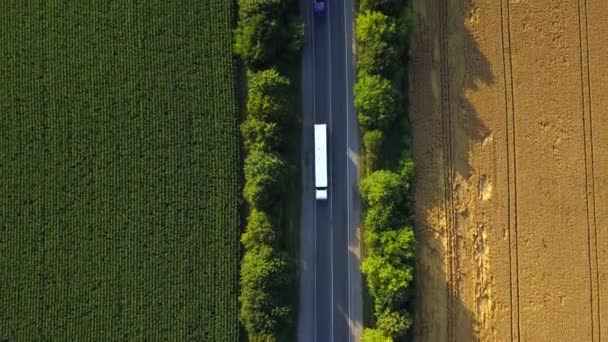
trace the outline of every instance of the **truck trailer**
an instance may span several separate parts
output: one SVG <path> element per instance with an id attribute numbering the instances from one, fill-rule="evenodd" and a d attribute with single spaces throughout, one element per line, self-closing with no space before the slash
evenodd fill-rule
<path id="1" fill-rule="evenodd" d="M 315 155 L 315 195 L 317 200 L 326 200 L 328 197 L 328 188 L 327 153 L 327 133 L 326 124 L 314 124 L 314 131 Z"/>

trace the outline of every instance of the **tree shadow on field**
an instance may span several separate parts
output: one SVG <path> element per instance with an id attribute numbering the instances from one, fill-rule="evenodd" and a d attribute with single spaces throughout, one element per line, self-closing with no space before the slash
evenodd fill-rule
<path id="1" fill-rule="evenodd" d="M 472 269 L 468 263 L 474 260 L 474 247 L 462 237 L 474 234 L 475 224 L 470 218 L 466 206 L 458 205 L 459 183 L 474 181 L 480 177 L 470 163 L 470 153 L 478 146 L 491 141 L 491 131 L 479 117 L 475 107 L 468 99 L 478 91 L 496 82 L 488 59 L 480 49 L 477 37 L 464 24 L 474 19 L 474 8 L 470 0 L 412 0 L 416 21 L 416 28 L 412 36 L 409 60 L 409 112 L 413 136 L 413 153 L 416 164 L 415 198 L 417 247 L 417 260 L 415 280 L 416 292 L 413 339 L 417 341 L 473 341 L 478 340 L 479 326 L 477 308 L 478 298 L 461 298 L 460 293 L 478 292 L 478 287 L 472 283 L 475 275 L 462 273 L 463 268 Z M 455 255 L 450 264 L 448 255 Z"/>

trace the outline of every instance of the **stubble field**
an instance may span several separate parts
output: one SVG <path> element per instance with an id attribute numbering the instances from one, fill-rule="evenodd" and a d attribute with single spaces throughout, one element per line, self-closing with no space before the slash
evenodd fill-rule
<path id="1" fill-rule="evenodd" d="M 608 338 L 608 196 L 608 77 L 605 60 L 608 55 L 608 6 L 602 0 L 558 1 L 501 0 L 465 0 L 435 1 L 413 0 L 418 23 L 413 40 L 410 78 L 411 118 L 414 129 L 414 151 L 418 166 L 416 191 L 418 248 L 416 339 L 422 341 L 598 341 Z"/>
<path id="2" fill-rule="evenodd" d="M 238 341 L 239 149 L 232 49 L 233 2 L 220 0 L 185 1 L 18 1 L 0 0 L 0 341 Z"/>

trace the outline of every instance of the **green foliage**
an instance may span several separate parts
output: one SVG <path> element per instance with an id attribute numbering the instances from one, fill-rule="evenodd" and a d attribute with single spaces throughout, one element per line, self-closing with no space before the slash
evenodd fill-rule
<path id="1" fill-rule="evenodd" d="M 248 336 L 248 341 L 251 342 L 274 342 L 278 341 L 278 339 L 276 335 L 272 334 L 262 334 L 258 335 L 254 335 Z"/>
<path id="2" fill-rule="evenodd" d="M 407 187 L 409 190 L 410 185 L 413 180 L 415 173 L 414 162 L 412 158 L 408 155 L 401 162 L 401 164 L 400 175 L 403 180 L 403 181 L 407 183 Z"/>
<path id="3" fill-rule="evenodd" d="M 379 329 L 367 328 L 365 328 L 362 335 L 362 342 L 393 342 L 393 339 L 389 336 L 385 335 L 384 332 Z"/>
<path id="4" fill-rule="evenodd" d="M 403 336 L 407 331 L 411 325 L 412 321 L 410 316 L 406 313 L 403 314 L 395 311 L 390 311 L 388 308 L 377 315 L 377 320 L 376 325 L 378 329 L 388 336 L 390 336 L 393 338 L 398 338 Z"/>
<path id="5" fill-rule="evenodd" d="M 234 3 L 225 0 L 143 1 L 80 1 L 38 0 L 25 2 L 2 1 L 0 27 L 0 169 L 1 181 L 0 212 L 1 239 L 0 248 L 0 335 L 11 341 L 199 341 L 232 342 L 241 340 L 238 316 L 239 244 L 240 150 L 233 50 Z"/>
<path id="6" fill-rule="evenodd" d="M 395 71 L 396 68 L 400 68 L 399 61 L 403 51 L 403 47 L 401 44 L 403 35 L 395 18 L 385 15 L 380 12 L 370 11 L 366 11 L 361 13 L 357 16 L 355 36 L 357 41 L 357 65 L 359 72 L 369 74 L 379 74 L 388 75 Z"/>
<path id="7" fill-rule="evenodd" d="M 259 69 L 290 57 L 301 49 L 303 43 L 304 29 L 302 20 L 290 13 L 290 2 L 277 0 L 239 0 L 239 21 L 235 31 L 235 39 L 234 50 L 250 68 Z"/>
<path id="8" fill-rule="evenodd" d="M 377 231 L 377 232 L 384 231 L 389 229 L 393 229 L 397 221 L 398 215 L 395 204 L 391 203 L 389 204 L 382 204 L 371 206 L 367 209 L 365 214 L 364 223 L 366 230 Z"/>
<path id="9" fill-rule="evenodd" d="M 273 290 L 286 282 L 284 272 L 287 268 L 287 261 L 283 258 L 278 257 L 271 246 L 262 244 L 247 250 L 243 258 L 241 269 L 241 283 L 244 288 L 268 289 Z"/>
<path id="10" fill-rule="evenodd" d="M 239 22 L 235 32 L 235 51 L 248 66 L 247 118 L 241 125 L 241 134 L 248 153 L 244 163 L 245 184 L 243 194 L 251 209 L 247 227 L 241 238 L 245 251 L 241 269 L 240 319 L 247 333 L 248 341 L 270 342 L 288 338 L 293 321 L 292 298 L 286 298 L 293 286 L 295 270 L 293 261 L 286 257 L 288 253 L 283 249 L 282 233 L 276 225 L 280 226 L 282 220 L 267 214 L 280 212 L 289 182 L 287 174 L 291 169 L 282 157 L 282 145 L 286 140 L 284 136 L 294 110 L 290 96 L 293 92 L 289 79 L 281 75 L 276 69 L 278 64 L 284 65 L 302 47 L 304 40 L 304 28 L 302 20 L 290 12 L 294 7 L 294 0 L 239 0 Z"/>
<path id="11" fill-rule="evenodd" d="M 278 195 L 281 191 L 281 186 L 286 169 L 284 163 L 279 156 L 273 153 L 260 150 L 251 150 L 248 154 L 244 162 L 245 184 L 243 192 L 246 200 L 253 208 L 267 208 L 278 200 Z"/>
<path id="12" fill-rule="evenodd" d="M 300 51 L 304 45 L 305 39 L 305 28 L 303 20 L 299 17 L 291 17 L 288 24 L 289 25 L 288 29 L 290 37 L 289 43 L 286 49 L 292 54 L 296 53 Z"/>
<path id="13" fill-rule="evenodd" d="M 239 298 L 241 305 L 240 319 L 250 336 L 275 336 L 280 330 L 292 310 L 289 306 L 281 304 L 276 298 L 283 287 L 289 283 L 289 267 L 286 259 L 278 256 L 271 246 L 260 245 L 245 251 L 241 268 L 241 294 Z"/>
<path id="14" fill-rule="evenodd" d="M 411 139 L 407 117 L 403 110 L 401 93 L 405 93 L 405 70 L 407 40 L 413 25 L 413 17 L 410 10 L 402 8 L 403 0 L 360 0 L 360 9 L 356 20 L 357 62 L 358 74 L 354 89 L 354 101 L 363 135 L 367 176 L 361 183 L 361 196 L 366 205 L 363 238 L 369 254 L 362 261 L 361 270 L 366 276 L 367 287 L 374 301 L 376 329 L 365 328 L 362 338 L 364 342 L 385 342 L 402 338 L 413 323 L 406 309 L 410 306 L 410 285 L 413 279 L 415 247 L 415 237 L 411 227 L 413 212 L 410 195 L 414 174 L 414 165 L 411 155 Z"/>
<path id="15" fill-rule="evenodd" d="M 379 151 L 381 146 L 384 139 L 384 135 L 383 131 L 379 130 L 374 130 L 370 131 L 365 131 L 363 134 L 363 145 L 365 150 L 366 162 L 368 169 L 376 169 L 377 165 L 377 160 Z"/>
<path id="16" fill-rule="evenodd" d="M 366 242 L 370 242 L 369 249 L 369 254 L 363 261 L 361 267 L 362 272 L 367 276 L 367 283 L 371 293 L 374 296 L 376 304 L 376 312 L 392 307 L 400 307 L 407 298 L 408 292 L 406 291 L 413 278 L 413 263 L 415 243 L 413 231 L 409 226 L 402 229 L 366 233 Z"/>
<path id="17" fill-rule="evenodd" d="M 390 15 L 397 15 L 404 1 L 402 0 L 360 0 L 359 5 L 359 11 L 369 10 L 374 11 L 379 11 L 385 14 Z"/>
<path id="18" fill-rule="evenodd" d="M 285 291 L 293 284 L 294 272 L 290 260 L 273 246 L 276 234 L 266 213 L 255 209 L 251 211 L 246 231 L 241 238 L 245 248 L 245 252 L 241 266 L 241 293 L 239 297 L 240 305 L 240 319 L 247 332 L 250 341 L 275 341 L 285 328 L 291 324 L 292 307 L 284 296 Z"/>
<path id="19" fill-rule="evenodd" d="M 277 148 L 282 141 L 279 126 L 274 122 L 266 122 L 250 117 L 241 124 L 241 132 L 245 147 L 249 150 L 259 149 L 257 150 L 271 151 Z"/>
<path id="20" fill-rule="evenodd" d="M 247 333 L 248 340 L 254 342 L 271 342 L 282 340 L 290 334 L 293 311 L 291 303 L 294 299 L 285 297 L 293 285 L 295 271 L 293 261 L 287 258 L 288 253 L 282 249 L 282 233 L 275 225 L 280 225 L 282 220 L 269 217 L 267 213 L 280 213 L 285 189 L 290 185 L 287 174 L 291 169 L 282 157 L 282 145 L 286 140 L 284 136 L 294 110 L 290 96 L 293 92 L 288 78 L 281 75 L 276 68 L 285 65 L 301 48 L 304 42 L 304 22 L 291 11 L 297 7 L 294 0 L 239 0 L 239 22 L 236 29 L 234 49 L 248 67 L 247 119 L 241 124 L 241 134 L 248 153 L 244 163 L 245 185 L 243 191 L 244 198 L 252 209 L 245 232 L 241 239 L 245 249 L 241 270 L 240 318 Z"/>
<path id="21" fill-rule="evenodd" d="M 358 114 L 358 120 L 361 126 L 367 130 L 387 128 L 395 119 L 398 113 L 400 107 L 401 97 L 397 91 L 389 80 L 377 75 L 360 74 L 356 82 L 354 88 L 354 104 Z"/>
<path id="22" fill-rule="evenodd" d="M 241 242 L 246 249 L 251 249 L 263 245 L 271 245 L 275 242 L 276 234 L 268 216 L 265 212 L 255 209 L 254 209 L 249 213 L 248 223 L 245 231 L 241 237 Z"/>
<path id="23" fill-rule="evenodd" d="M 371 154 L 376 155 L 384 139 L 384 135 L 383 131 L 379 130 L 373 130 L 364 132 L 363 139 L 364 145 L 367 152 Z"/>
<path id="24" fill-rule="evenodd" d="M 260 68 L 269 64 L 276 59 L 283 46 L 287 46 L 288 42 L 282 28 L 282 24 L 279 19 L 265 16 L 264 14 L 258 13 L 246 18 L 241 19 L 235 31 L 235 40 L 234 51 L 243 59 L 245 63 L 255 68 Z"/>
<path id="25" fill-rule="evenodd" d="M 403 195 L 403 185 L 400 176 L 392 171 L 384 170 L 379 170 L 372 173 L 361 182 L 360 190 L 362 198 L 369 206 L 384 205 L 388 205 L 401 202 Z"/>
<path id="26" fill-rule="evenodd" d="M 271 68 L 261 71 L 248 73 L 248 86 L 247 113 L 249 117 L 265 122 L 280 123 L 285 120 L 285 116 L 287 115 L 289 110 L 288 106 L 289 102 L 287 96 L 290 84 L 289 80 L 285 77 L 281 76 L 276 69 Z"/>
<path id="27" fill-rule="evenodd" d="M 399 265 L 403 264 L 405 266 L 409 264 L 414 260 L 415 248 L 415 241 L 413 229 L 407 226 L 401 229 L 384 231 L 379 233 L 380 239 L 379 238 L 380 247 L 384 256 L 390 260 L 392 264 Z"/>
<path id="28" fill-rule="evenodd" d="M 399 267 L 391 263 L 389 259 L 382 255 L 371 254 L 364 259 L 361 265 L 361 269 L 367 278 L 367 284 L 371 293 L 374 298 L 377 311 L 388 306 L 399 306 L 405 302 L 408 287 L 413 278 L 413 267 L 409 266 L 403 267 Z"/>
<path id="29" fill-rule="evenodd" d="M 249 340 L 266 341 L 274 340 L 290 322 L 292 311 L 291 306 L 286 303 L 283 295 L 288 287 L 292 285 L 294 272 L 291 268 L 291 263 L 286 256 L 276 250 L 274 246 L 276 235 L 269 218 L 265 212 L 254 209 L 250 214 L 246 231 L 242 236 L 241 240 L 245 248 L 245 252 L 241 266 L 241 294 L 239 298 L 241 304 L 240 319 L 249 334 Z"/>

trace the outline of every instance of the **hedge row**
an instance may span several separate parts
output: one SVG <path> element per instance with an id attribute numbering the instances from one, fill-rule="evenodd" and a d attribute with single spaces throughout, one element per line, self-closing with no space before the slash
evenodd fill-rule
<path id="1" fill-rule="evenodd" d="M 241 124 L 241 131 L 246 153 L 244 164 L 244 184 L 243 195 L 250 209 L 247 225 L 241 239 L 244 249 L 244 254 L 241 266 L 240 311 L 240 320 L 248 335 L 249 341 L 278 341 L 291 339 L 294 309 L 293 299 L 288 294 L 295 285 L 296 263 L 286 250 L 280 214 L 291 167 L 281 149 L 287 135 L 286 128 L 292 118 L 291 81 L 279 71 L 279 66 L 290 60 L 301 47 L 303 34 L 303 26 L 300 19 L 291 10 L 294 6 L 294 1 L 272 0 L 239 0 L 239 22 L 235 32 L 235 50 L 247 67 L 248 86 L 246 107 L 247 117 Z"/>
<path id="2" fill-rule="evenodd" d="M 408 34 L 412 26 L 411 14 L 401 0 L 361 0 L 356 22 L 357 60 L 357 78 L 354 88 L 354 99 L 363 136 L 363 145 L 365 156 L 366 177 L 361 182 L 361 196 L 366 208 L 364 219 L 364 242 L 367 248 L 367 253 L 362 262 L 361 268 L 366 278 L 367 286 L 374 302 L 375 326 L 364 330 L 363 342 L 390 341 L 404 337 L 413 322 L 409 310 L 412 295 L 410 285 L 413 279 L 415 240 L 412 224 L 412 211 L 410 192 L 414 171 L 414 164 L 411 156 L 409 126 L 404 96 L 407 85 L 405 64 Z"/>

